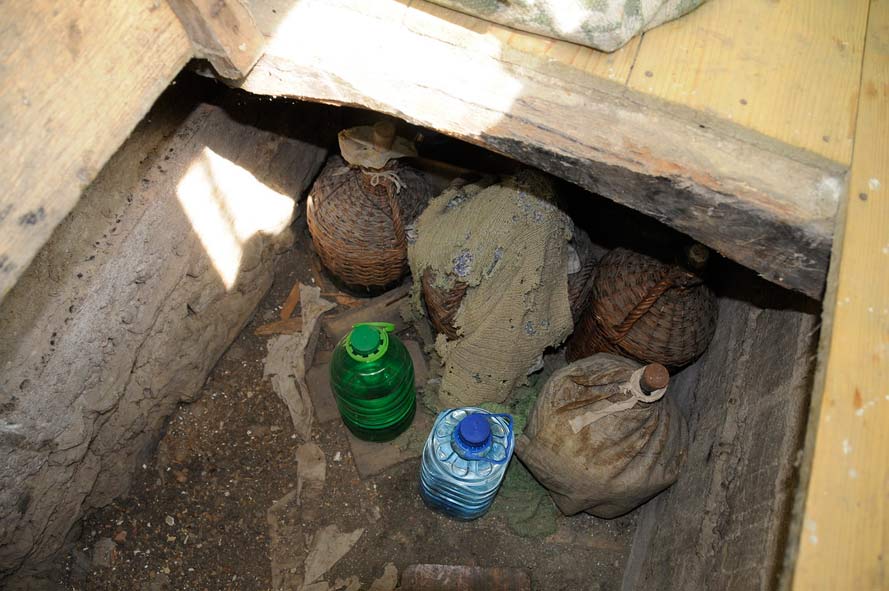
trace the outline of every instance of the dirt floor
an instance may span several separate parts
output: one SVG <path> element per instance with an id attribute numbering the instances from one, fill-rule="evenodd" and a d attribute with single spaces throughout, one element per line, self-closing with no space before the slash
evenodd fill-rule
<path id="1" fill-rule="evenodd" d="M 290 415 L 263 374 L 268 338 L 254 335 L 255 328 L 278 318 L 281 305 L 296 280 L 311 286 L 315 281 L 307 232 L 303 215 L 295 222 L 296 246 L 281 261 L 273 287 L 250 322 L 209 375 L 199 402 L 183 406 L 172 416 L 156 454 L 137 470 L 130 494 L 87 518 L 77 548 L 67 556 L 63 586 L 78 590 L 212 590 L 223 589 L 392 590 L 406 566 L 419 563 L 521 567 L 529 569 L 535 590 L 618 590 L 635 523 L 633 515 L 608 522 L 584 515 L 568 518 L 557 515 L 550 500 L 515 460 L 493 510 L 472 523 L 455 522 L 425 509 L 417 491 L 419 464 L 418 453 L 432 416 L 423 404 L 418 404 L 419 426 L 386 452 L 401 461 L 372 476 L 360 477 L 347 430 L 337 418 L 315 422 L 311 442 L 300 441 L 294 433 Z M 331 350 L 334 343 L 322 333 L 318 351 Z M 306 582 L 306 570 L 318 575 Z"/>

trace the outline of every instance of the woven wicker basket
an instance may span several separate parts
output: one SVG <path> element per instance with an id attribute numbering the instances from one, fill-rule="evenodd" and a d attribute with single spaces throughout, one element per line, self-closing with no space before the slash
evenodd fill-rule
<path id="1" fill-rule="evenodd" d="M 391 176 L 348 166 L 342 158 L 334 156 L 329 161 L 313 185 L 307 204 L 307 222 L 314 246 L 324 266 L 346 285 L 355 289 L 378 289 L 389 285 L 401 278 L 407 270 L 407 247 L 405 227 L 417 217 L 431 197 L 432 188 L 421 173 L 395 160 L 391 161 L 382 172 L 395 174 L 403 186 L 399 190 Z"/>
<path id="2" fill-rule="evenodd" d="M 579 272 L 568 274 L 568 295 L 573 321 L 577 323 L 583 310 L 587 305 L 592 288 L 593 273 L 598 260 L 591 241 L 587 233 L 579 227 L 575 227 L 574 234 L 572 241 L 581 266 Z"/>
<path id="3" fill-rule="evenodd" d="M 572 361 L 600 352 L 607 352 L 635 359 L 644 363 L 659 363 L 672 368 L 684 366 L 702 354 L 712 338 L 716 328 L 717 308 L 715 296 L 696 273 L 676 265 L 668 265 L 647 256 L 619 248 L 604 256 L 595 270 L 589 304 L 583 311 L 568 344 L 566 357 Z"/>

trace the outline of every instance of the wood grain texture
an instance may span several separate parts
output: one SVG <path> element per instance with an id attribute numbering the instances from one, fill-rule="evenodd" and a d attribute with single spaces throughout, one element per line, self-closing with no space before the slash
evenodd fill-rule
<path id="1" fill-rule="evenodd" d="M 889 404 L 889 116 L 889 0 L 874 0 L 871 4 L 864 58 L 861 94 L 849 194 L 835 249 L 829 298 L 826 304 L 820 356 L 820 382 L 813 405 L 810 454 L 805 465 L 811 460 L 804 510 L 798 525 L 798 552 L 791 587 L 799 591 L 848 589 L 865 590 L 889 588 L 889 569 L 886 564 L 889 547 Z"/>
<path id="2" fill-rule="evenodd" d="M 219 75 L 231 79 L 239 79 L 247 74 L 260 56 L 264 43 L 264 37 L 258 29 L 246 0 L 167 0 L 185 28 L 192 42 L 197 56 L 208 59 Z"/>
<path id="3" fill-rule="evenodd" d="M 628 93 L 623 85 L 535 53 L 528 53 L 463 23 L 467 17 L 418 2 L 339 0 L 304 0 L 292 6 L 285 0 L 255 3 L 257 21 L 271 35 L 263 57 L 240 86 L 250 92 L 366 107 L 449 133 L 545 170 L 669 224 L 779 284 L 820 298 L 828 261 L 836 206 L 844 185 L 845 168 L 824 158 L 798 151 L 763 136 L 636 93 Z M 331 35 L 324 23 L 336 23 L 337 35 Z"/>
<path id="4" fill-rule="evenodd" d="M 0 43 L 0 168 L 5 187 L 0 199 L 0 300 L 9 290 L 54 229 L 76 203 L 85 188 L 191 56 L 192 50 L 183 28 L 166 3 L 147 0 L 86 0 L 76 3 L 60 3 L 48 0 L 6 2 L 3 6 L 4 34 Z"/>
<path id="5" fill-rule="evenodd" d="M 637 531 L 621 589 L 625 591 L 715 590 L 726 591 L 768 591 L 774 588 L 783 558 L 788 515 L 793 499 L 797 455 L 802 445 L 814 360 L 817 306 L 801 297 L 758 282 L 746 273 L 726 274 L 718 288 L 721 295 L 717 333 L 701 360 L 672 379 L 666 396 L 673 396 L 688 419 L 689 433 L 693 434 L 678 482 L 641 509 Z"/>
<path id="6" fill-rule="evenodd" d="M 793 2 L 712 0 L 687 16 L 648 32 L 644 37 L 629 84 L 630 88 L 699 110 L 713 113 L 791 145 L 803 148 L 847 165 L 851 157 L 868 0 L 798 0 Z"/>

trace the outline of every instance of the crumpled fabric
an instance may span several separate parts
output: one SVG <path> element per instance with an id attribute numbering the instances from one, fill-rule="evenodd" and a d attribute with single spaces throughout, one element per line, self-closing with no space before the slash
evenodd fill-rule
<path id="1" fill-rule="evenodd" d="M 545 177 L 530 170 L 495 185 L 487 186 L 472 184 L 450 189 L 431 201 L 408 235 L 408 255 L 414 282 L 414 306 L 419 313 L 425 313 L 421 297 L 421 278 L 427 269 L 433 271 L 441 289 L 451 289 L 457 281 L 469 286 L 453 319 L 459 337 L 450 341 L 440 334 L 435 346 L 444 364 L 439 397 L 449 406 L 475 405 L 486 402 L 503 402 L 515 386 L 524 382 L 527 375 L 541 367 L 542 354 L 546 348 L 560 344 L 573 328 L 567 289 L 568 243 L 572 236 L 573 225 L 569 217 L 554 204 L 552 189 Z"/>
<path id="2" fill-rule="evenodd" d="M 617 50 L 638 34 L 684 15 L 702 4 L 705 0 L 471 0 L 429 0 L 435 3 L 468 14 L 517 29 L 572 42 L 608 52 Z"/>

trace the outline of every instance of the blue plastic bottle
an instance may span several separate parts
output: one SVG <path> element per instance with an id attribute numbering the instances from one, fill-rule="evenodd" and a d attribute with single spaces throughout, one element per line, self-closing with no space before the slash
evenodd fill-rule
<path id="1" fill-rule="evenodd" d="M 421 468 L 420 493 L 427 506 L 448 516 L 462 520 L 471 520 L 482 516 L 490 507 L 504 476 L 514 448 L 514 436 L 511 416 L 506 414 L 494 414 L 479 408 L 467 407 L 445 410 L 439 414 L 424 447 Z"/>

